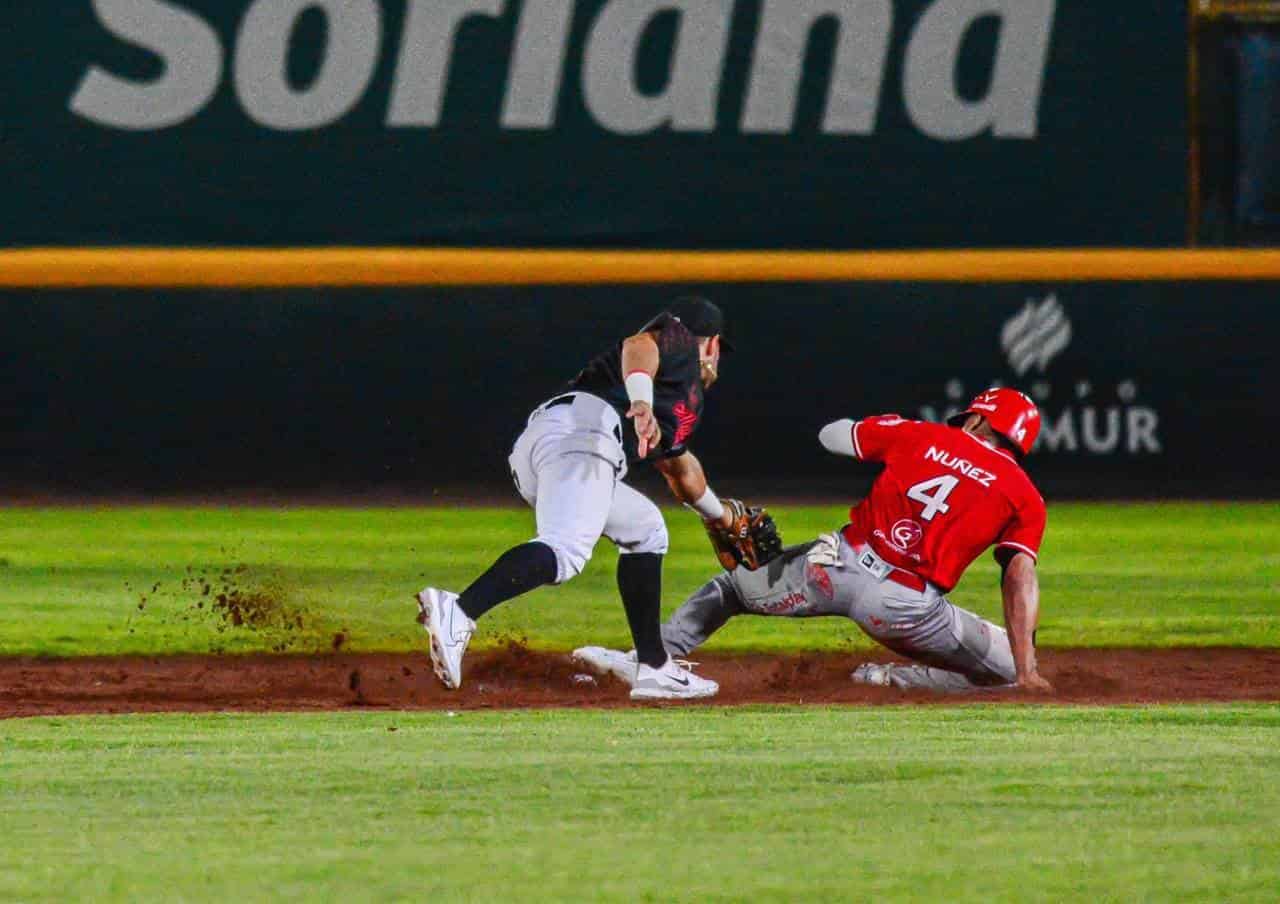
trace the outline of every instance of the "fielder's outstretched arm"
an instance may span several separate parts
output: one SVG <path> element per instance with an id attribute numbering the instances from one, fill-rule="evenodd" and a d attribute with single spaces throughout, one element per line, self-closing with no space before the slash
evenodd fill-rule
<path id="1" fill-rule="evenodd" d="M 655 462 L 655 466 L 666 480 L 674 496 L 680 501 L 688 505 L 703 516 L 705 520 L 717 520 L 727 528 L 732 522 L 732 514 L 728 509 L 720 506 L 709 486 L 700 462 L 692 452 L 686 451 L 679 455 Z M 709 517 L 710 512 L 707 508 L 707 503 L 715 499 L 715 508 L 720 510 L 717 518 Z"/>
<path id="2" fill-rule="evenodd" d="M 1049 691 L 1053 688 L 1039 673 L 1035 655 L 1034 634 L 1038 624 L 1039 602 L 1038 582 L 1034 560 L 1029 554 L 1018 552 L 1003 562 L 1002 592 L 1005 623 L 1016 670 L 1016 685 L 1032 690 Z"/>

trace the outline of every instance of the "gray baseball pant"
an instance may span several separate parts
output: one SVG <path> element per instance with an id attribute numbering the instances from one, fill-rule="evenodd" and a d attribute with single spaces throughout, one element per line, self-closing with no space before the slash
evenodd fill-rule
<path id="1" fill-rule="evenodd" d="M 895 666 L 890 673 L 893 686 L 956 692 L 1009 685 L 1017 676 L 1005 629 L 950 603 L 941 592 L 929 585 L 922 593 L 876 576 L 858 563 L 867 546 L 850 547 L 843 537 L 827 536 L 813 543 L 787 548 L 781 556 L 755 572 L 739 568 L 716 576 L 693 593 L 661 628 L 664 642 L 672 656 L 686 656 L 736 615 L 753 614 L 793 617 L 842 616 L 854 620 L 869 637 L 917 663 L 910 666 Z M 817 557 L 832 564 L 816 564 L 812 559 Z"/>

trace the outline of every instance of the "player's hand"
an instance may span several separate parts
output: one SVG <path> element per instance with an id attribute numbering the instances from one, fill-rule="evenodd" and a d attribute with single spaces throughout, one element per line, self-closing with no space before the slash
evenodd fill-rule
<path id="1" fill-rule="evenodd" d="M 645 458 L 650 450 L 657 447 L 661 439 L 661 431 L 651 406 L 647 402 L 639 401 L 634 401 L 626 413 L 626 417 L 633 420 L 638 442 L 638 455 L 641 459 Z"/>
<path id="2" fill-rule="evenodd" d="M 1053 692 L 1053 686 L 1037 671 L 1018 676 L 1016 683 L 1016 687 L 1023 690 L 1035 693 L 1041 693 L 1045 694 Z"/>

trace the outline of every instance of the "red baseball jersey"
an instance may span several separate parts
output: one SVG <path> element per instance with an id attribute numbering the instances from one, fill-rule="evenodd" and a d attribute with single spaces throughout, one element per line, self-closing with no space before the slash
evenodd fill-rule
<path id="1" fill-rule="evenodd" d="M 1045 502 L 1017 461 L 1007 452 L 992 447 L 959 428 L 885 415 L 856 421 L 852 428 L 853 450 L 860 460 L 884 463 L 885 469 L 874 482 L 869 496 L 849 511 L 853 533 L 867 538 L 874 551 L 889 563 L 917 574 L 947 592 L 953 588 L 968 565 L 989 546 L 1004 547 L 1038 556 L 1046 522 Z"/>

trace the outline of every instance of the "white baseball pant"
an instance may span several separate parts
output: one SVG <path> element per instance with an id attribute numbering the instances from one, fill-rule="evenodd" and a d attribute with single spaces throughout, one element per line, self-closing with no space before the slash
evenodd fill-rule
<path id="1" fill-rule="evenodd" d="M 624 554 L 651 553 L 666 554 L 669 534 L 657 505 L 621 480 L 627 468 L 621 441 L 623 425 L 615 410 L 600 398 L 577 390 L 554 398 L 534 410 L 508 458 L 517 491 L 536 512 L 537 540 L 554 550 L 557 562 L 557 584 L 567 581 L 583 571 L 600 536 L 608 537 Z"/>

